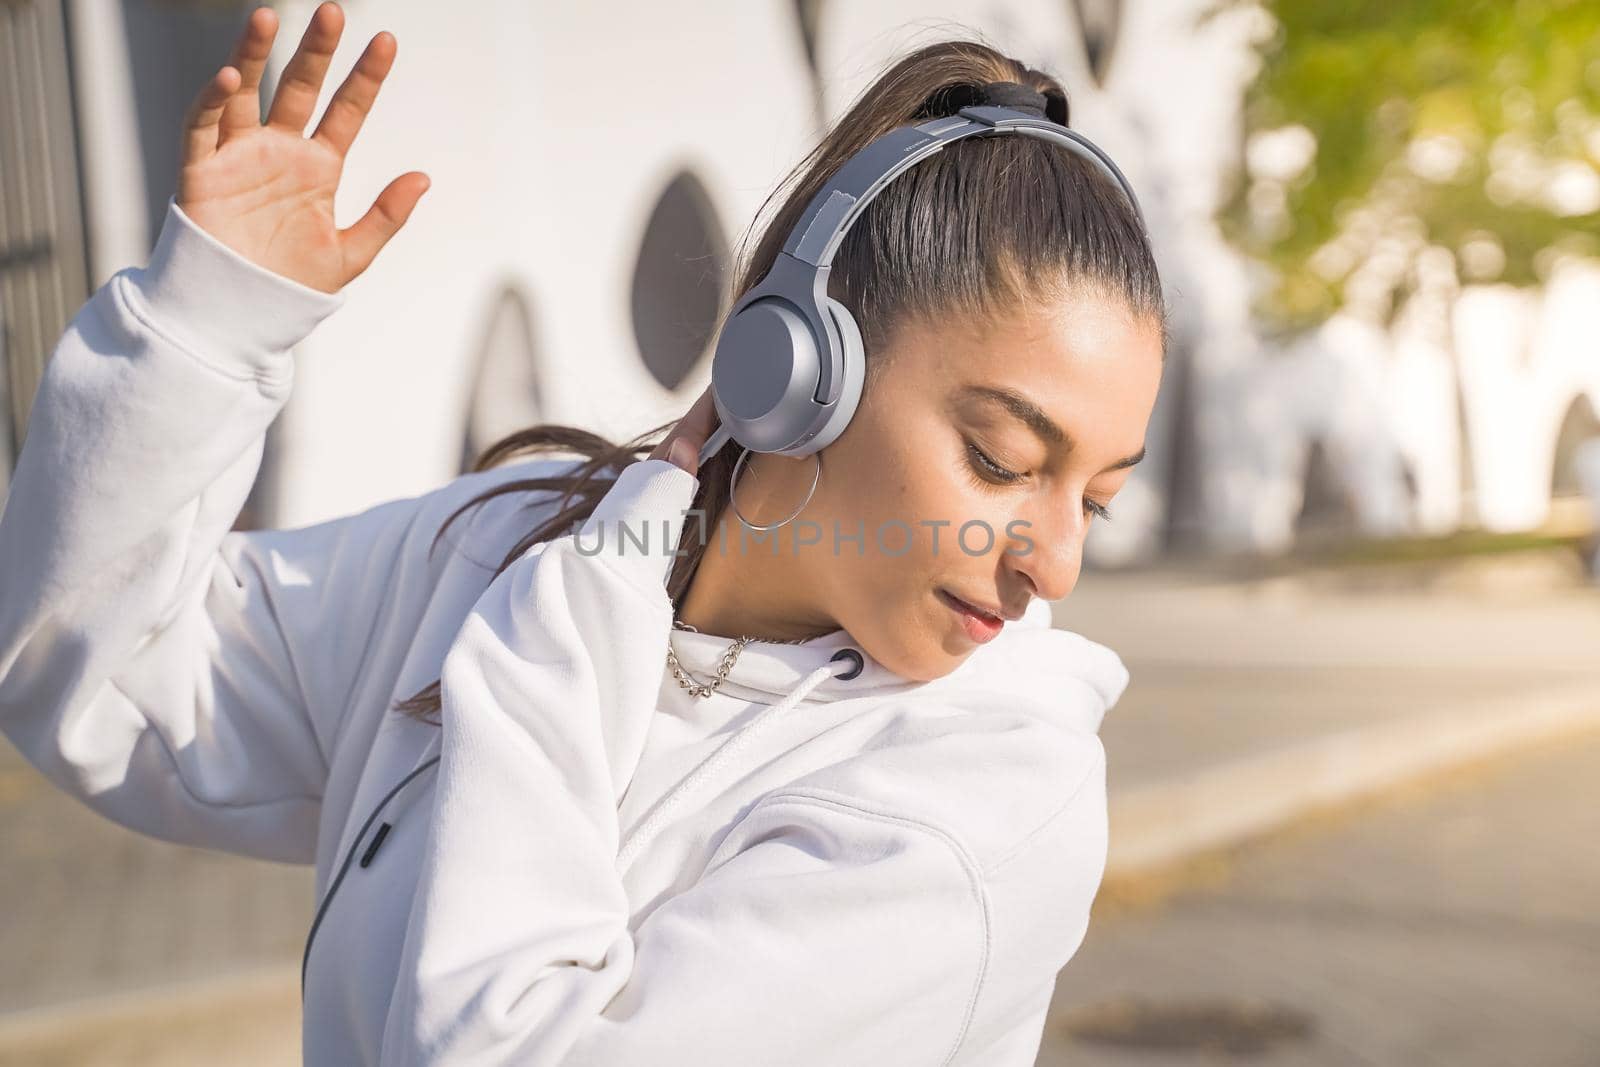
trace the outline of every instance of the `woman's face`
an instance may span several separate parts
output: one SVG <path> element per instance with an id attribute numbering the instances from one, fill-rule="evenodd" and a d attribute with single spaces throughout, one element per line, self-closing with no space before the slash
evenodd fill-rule
<path id="1" fill-rule="evenodd" d="M 748 542 L 734 552 L 747 622 L 784 607 L 764 628 L 771 636 L 800 622 L 802 634 L 840 625 L 884 666 L 910 679 L 927 680 L 949 673 L 981 644 L 980 636 L 947 597 L 1016 618 L 1033 599 L 1057 600 L 1071 593 L 1079 573 L 1084 540 L 1094 520 L 1113 500 L 1141 455 L 1163 368 L 1160 326 L 1154 319 L 1133 320 L 1121 301 L 1085 294 L 1020 309 L 992 323 L 949 321 L 906 325 L 876 357 L 882 360 L 848 428 L 821 453 L 821 477 L 811 501 L 772 543 Z M 749 457 L 738 487 L 739 508 L 754 522 L 771 522 L 792 511 L 811 483 L 814 460 L 762 455 Z M 734 518 L 725 536 L 734 547 L 743 528 Z"/>

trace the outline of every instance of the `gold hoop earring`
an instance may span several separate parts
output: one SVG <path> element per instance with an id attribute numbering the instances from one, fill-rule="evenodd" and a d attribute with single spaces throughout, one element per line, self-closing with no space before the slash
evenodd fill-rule
<path id="1" fill-rule="evenodd" d="M 811 454 L 815 457 L 815 466 L 811 486 L 801 504 L 788 516 L 779 522 L 767 524 L 755 524 L 746 519 L 739 510 L 736 501 L 736 485 L 739 473 L 750 453 L 749 448 L 744 448 L 730 475 L 729 492 L 729 503 L 739 521 L 752 530 L 763 531 L 775 529 L 793 520 L 809 502 L 813 495 L 819 480 L 821 467 L 820 450 Z"/>

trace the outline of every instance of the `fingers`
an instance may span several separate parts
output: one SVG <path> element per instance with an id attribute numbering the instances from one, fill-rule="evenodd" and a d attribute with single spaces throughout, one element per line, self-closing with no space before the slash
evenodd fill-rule
<path id="1" fill-rule="evenodd" d="M 716 410 L 712 387 L 708 385 L 683 418 L 674 432 L 680 433 L 689 438 L 697 451 L 707 441 L 720 423 Z"/>
<path id="2" fill-rule="evenodd" d="M 179 166 L 185 166 L 202 161 L 216 152 L 219 140 L 219 123 L 226 106 L 239 87 L 240 75 L 238 70 L 230 66 L 223 66 L 200 92 L 190 106 L 184 120 L 182 157 Z"/>
<path id="3" fill-rule="evenodd" d="M 709 384 L 691 407 L 648 457 L 666 459 L 693 474 L 698 474 L 699 452 L 719 424 L 712 388 Z"/>
<path id="4" fill-rule="evenodd" d="M 382 83 L 392 66 L 397 50 L 397 42 L 392 34 L 384 31 L 374 36 L 329 103 L 312 138 L 321 140 L 342 156 L 346 154 L 372 107 Z"/>
<path id="5" fill-rule="evenodd" d="M 345 282 L 366 270 L 378 253 L 406 222 L 418 202 L 431 183 L 427 175 L 420 172 L 408 172 L 389 183 L 361 219 L 341 232 L 346 273 Z"/>
<path id="6" fill-rule="evenodd" d="M 673 441 L 669 447 L 667 458 L 670 462 L 691 474 L 698 474 L 698 459 L 697 450 L 686 438 L 680 437 Z"/>
<path id="7" fill-rule="evenodd" d="M 344 23 L 343 12 L 337 3 L 325 2 L 316 8 L 296 50 L 283 71 L 266 123 L 302 134 L 315 109 L 324 78 L 340 38 Z"/>
<path id="8" fill-rule="evenodd" d="M 250 15 L 233 51 L 230 63 L 241 75 L 241 84 L 222 111 L 218 139 L 219 143 L 225 143 L 232 134 L 258 128 L 261 122 L 259 87 L 261 78 L 278 26 L 277 14 L 269 7 L 257 7 Z"/>

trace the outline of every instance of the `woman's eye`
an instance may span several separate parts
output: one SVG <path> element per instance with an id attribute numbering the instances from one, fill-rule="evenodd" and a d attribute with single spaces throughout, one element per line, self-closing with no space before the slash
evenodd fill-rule
<path id="1" fill-rule="evenodd" d="M 1010 470 L 999 465 L 975 445 L 969 443 L 968 450 L 974 461 L 975 466 L 981 474 L 990 480 L 1001 483 L 1012 483 L 1021 480 L 1025 475 Z"/>
<path id="2" fill-rule="evenodd" d="M 1019 482 L 1027 476 L 1023 473 L 1015 472 L 1001 466 L 974 444 L 969 443 L 967 447 L 975 468 L 987 481 L 1008 484 Z M 1085 512 L 1107 521 L 1112 518 L 1108 506 L 1084 496 L 1083 505 Z"/>

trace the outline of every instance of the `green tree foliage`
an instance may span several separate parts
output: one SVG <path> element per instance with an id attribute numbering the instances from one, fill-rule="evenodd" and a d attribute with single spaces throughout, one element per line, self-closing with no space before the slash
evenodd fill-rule
<path id="1" fill-rule="evenodd" d="M 1308 164 L 1296 174 L 1262 174 L 1260 167 L 1245 166 L 1218 218 L 1227 238 L 1265 268 L 1267 278 L 1257 310 L 1268 329 L 1291 330 L 1316 323 L 1347 302 L 1352 277 L 1381 249 L 1414 265 L 1416 253 L 1432 245 L 1453 255 L 1461 280 L 1533 285 L 1544 278 L 1557 251 L 1600 257 L 1600 0 L 1220 0 L 1204 17 L 1253 9 L 1271 29 L 1253 40 L 1261 65 L 1245 99 L 1246 160 L 1255 159 L 1259 133 L 1310 146 Z M 1390 314 L 1400 306 L 1415 278 L 1407 266 L 1385 287 Z"/>

